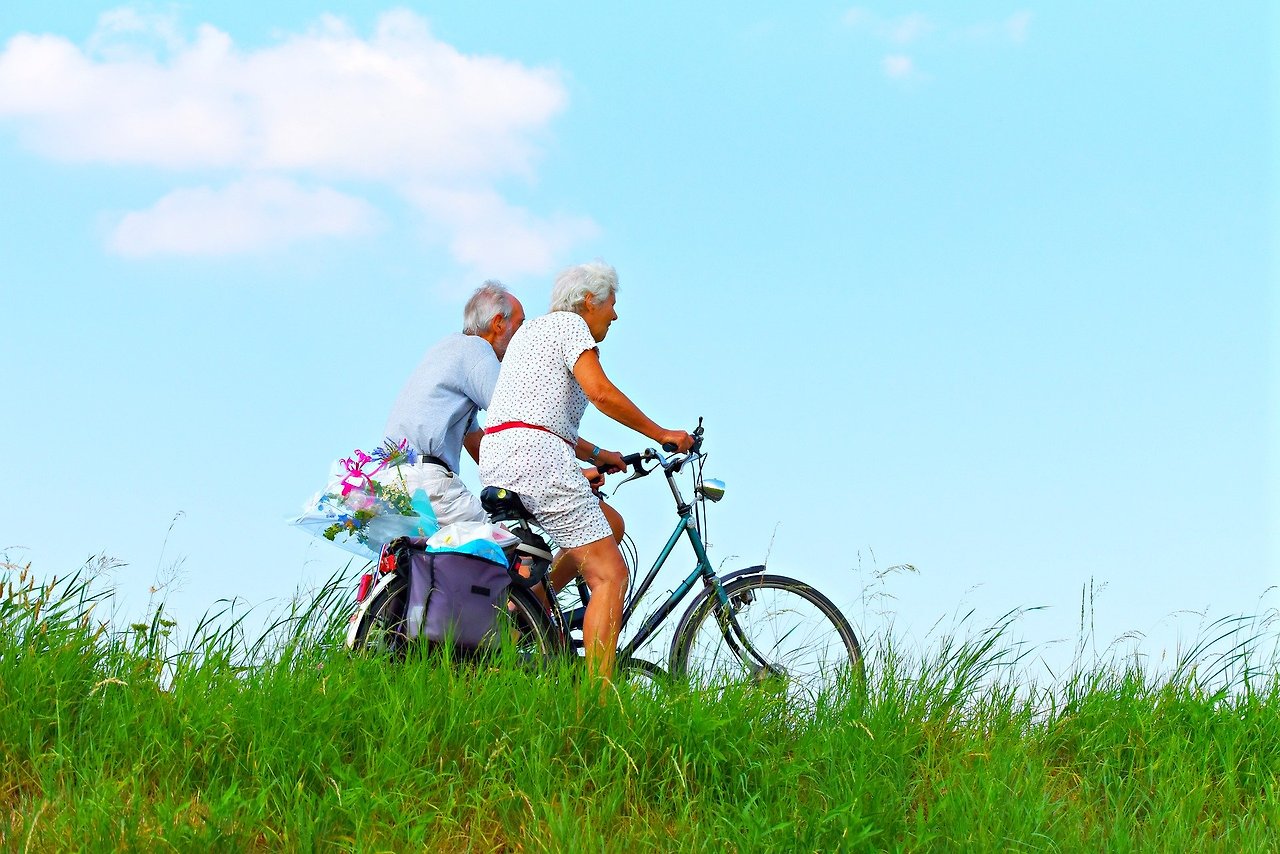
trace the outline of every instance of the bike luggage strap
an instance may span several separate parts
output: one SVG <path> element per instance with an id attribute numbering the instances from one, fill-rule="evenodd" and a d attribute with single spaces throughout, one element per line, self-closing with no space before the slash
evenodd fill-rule
<path id="1" fill-rule="evenodd" d="M 521 421 L 511 421 L 484 428 L 484 434 L 488 435 L 510 429 L 517 428 L 524 428 L 537 430 L 548 433 L 562 440 L 572 448 L 576 447 L 574 443 L 565 438 L 554 431 L 544 426 L 528 423 Z"/>

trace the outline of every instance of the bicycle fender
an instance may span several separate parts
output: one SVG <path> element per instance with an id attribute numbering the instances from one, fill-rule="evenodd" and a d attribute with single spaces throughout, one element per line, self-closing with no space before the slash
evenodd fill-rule
<path id="1" fill-rule="evenodd" d="M 766 573 L 767 569 L 765 565 L 761 564 L 748 567 L 735 571 L 720 577 L 721 584 L 726 583 L 732 580 L 745 575 L 762 575 Z"/>
<path id="2" fill-rule="evenodd" d="M 768 569 L 762 564 L 740 569 L 719 577 L 720 584 L 725 585 L 740 577 L 750 575 L 764 575 Z M 682 617 L 680 625 L 684 623 L 684 617 L 691 615 L 698 606 L 710 595 L 710 591 L 704 587 L 695 598 Z"/>
<path id="3" fill-rule="evenodd" d="M 350 617 L 346 637 L 345 647 L 349 650 L 354 649 L 358 630 L 365 620 L 368 610 L 377 597 L 392 581 L 396 577 L 394 573 L 388 573 L 383 575 L 376 585 L 372 588 Z"/>

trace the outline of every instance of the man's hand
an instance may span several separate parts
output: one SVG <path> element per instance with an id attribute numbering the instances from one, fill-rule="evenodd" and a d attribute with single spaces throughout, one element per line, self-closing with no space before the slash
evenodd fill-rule
<path id="1" fill-rule="evenodd" d="M 602 474 L 623 473 L 627 472 L 627 465 L 619 452 L 611 451 L 601 450 L 597 456 L 595 462 L 595 466 Z"/>
<path id="2" fill-rule="evenodd" d="M 582 472 L 584 476 L 588 481 L 593 491 L 599 491 L 605 484 L 605 476 L 600 470 L 593 466 L 583 468 Z"/>
<path id="3" fill-rule="evenodd" d="M 692 448 L 694 441 L 693 436 L 686 431 L 678 430 L 663 430 L 656 439 L 664 446 L 668 444 L 674 445 L 677 452 L 684 452 L 688 451 Z"/>

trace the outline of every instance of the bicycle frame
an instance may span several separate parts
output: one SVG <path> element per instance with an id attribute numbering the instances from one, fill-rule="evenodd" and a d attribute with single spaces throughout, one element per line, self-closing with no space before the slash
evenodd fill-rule
<path id="1" fill-rule="evenodd" d="M 646 618 L 634 637 L 618 650 L 618 660 L 625 660 L 653 636 L 664 621 L 681 603 L 699 580 L 724 604 L 728 604 L 728 599 L 710 563 L 694 513 L 694 505 L 684 499 L 674 478 L 685 464 L 697 460 L 695 455 L 670 462 L 654 449 L 649 449 L 642 454 L 635 454 L 630 458 L 637 471 L 629 480 L 644 476 L 658 468 L 662 468 L 675 501 L 679 519 L 671 534 L 644 578 L 625 602 L 619 630 L 625 629 L 646 594 L 683 535 L 687 536 L 698 560 L 697 565 L 661 605 Z M 580 617 L 581 611 L 562 611 L 556 607 L 549 615 L 560 634 L 567 638 L 575 616 Z M 547 592 L 549 601 L 555 602 L 557 593 L 547 576 L 541 582 Z M 646 469 L 640 464 L 644 461 L 657 461 L 658 465 Z M 584 589 L 579 577 L 579 589 Z"/>
<path id="2" fill-rule="evenodd" d="M 684 580 L 644 621 L 634 636 L 618 650 L 618 661 L 625 662 L 654 635 L 665 620 L 681 603 L 700 579 L 710 595 L 714 595 L 725 613 L 729 613 L 729 600 L 722 583 L 712 568 L 695 514 L 695 505 L 685 500 L 675 479 L 685 465 L 701 466 L 700 448 L 702 429 L 700 420 L 695 448 L 690 455 L 669 460 L 654 449 L 626 458 L 637 470 L 631 479 L 644 476 L 658 467 L 662 468 L 675 502 L 679 521 L 645 577 L 625 603 L 619 630 L 625 628 L 682 536 L 687 536 L 698 560 L 697 565 Z M 746 653 L 760 666 L 773 669 L 754 647 L 734 618 L 721 621 L 721 629 L 731 648 L 741 657 Z M 544 580 L 552 602 L 556 596 L 548 580 Z M 641 465 L 646 461 L 656 461 L 659 465 L 646 469 Z M 568 623 L 558 611 L 555 616 L 563 627 Z M 705 501 L 705 494 L 699 494 L 694 501 Z"/>
<path id="3" fill-rule="evenodd" d="M 645 577 L 625 604 L 620 626 L 624 630 L 643 597 L 674 550 L 682 534 L 686 534 L 698 559 L 697 566 L 657 609 L 646 618 L 636 633 L 618 652 L 619 660 L 625 660 L 650 639 L 664 621 L 680 604 L 700 578 L 708 589 L 712 590 L 722 604 L 728 605 L 728 599 L 711 565 L 692 513 L 692 506 L 683 502 L 671 472 L 667 472 L 667 479 L 676 497 L 680 518 L 674 530 Z"/>

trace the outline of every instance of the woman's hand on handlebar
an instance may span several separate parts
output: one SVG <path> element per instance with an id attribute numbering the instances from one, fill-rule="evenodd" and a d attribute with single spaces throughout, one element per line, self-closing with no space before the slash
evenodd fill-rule
<path id="1" fill-rule="evenodd" d="M 686 431 L 678 430 L 664 430 L 656 438 L 667 452 L 687 452 L 693 447 L 694 437 Z"/>
<path id="2" fill-rule="evenodd" d="M 585 471 L 597 471 L 600 477 L 600 483 L 596 484 L 589 474 L 587 479 L 591 481 L 591 485 L 596 488 L 603 487 L 604 483 L 604 475 L 612 475 L 621 472 L 626 475 L 627 461 L 623 459 L 621 454 L 616 451 L 600 451 L 595 457 L 595 465 Z"/>
<path id="3" fill-rule="evenodd" d="M 601 450 L 596 457 L 595 462 L 595 466 L 602 474 L 625 473 L 628 466 L 622 455 L 614 451 Z"/>

